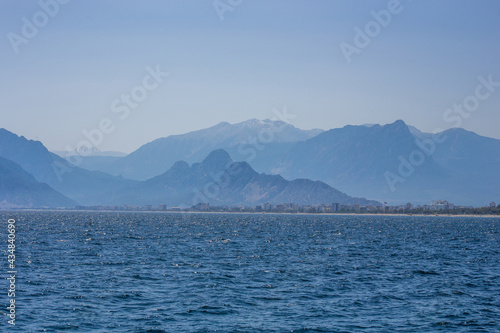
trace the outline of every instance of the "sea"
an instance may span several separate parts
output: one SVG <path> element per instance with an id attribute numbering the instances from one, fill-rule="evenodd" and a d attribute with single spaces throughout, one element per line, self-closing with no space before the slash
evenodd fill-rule
<path id="1" fill-rule="evenodd" d="M 419 216 L 316 215 L 193 213 L 4 211 L 0 213 L 1 228 L 0 255 L 2 282 L 0 290 L 0 332 L 339 332 L 500 332 L 500 218 Z M 8 219 L 15 221 L 15 297 L 8 296 Z M 15 298 L 15 325 L 10 324 L 8 305 Z"/>

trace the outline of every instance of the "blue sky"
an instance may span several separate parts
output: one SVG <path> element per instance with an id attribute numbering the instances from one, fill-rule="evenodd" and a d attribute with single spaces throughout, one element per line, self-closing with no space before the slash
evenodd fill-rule
<path id="1" fill-rule="evenodd" d="M 189 0 L 165 1 L 72 1 L 59 5 L 57 12 L 38 28 L 38 32 L 17 46 L 17 54 L 11 41 L 12 34 L 23 37 L 23 17 L 33 24 L 36 19 L 44 20 L 40 3 L 51 3 L 56 0 L 31 1 L 3 0 L 0 15 L 0 97 L 1 101 L 0 126 L 28 138 L 42 141 L 49 149 L 58 150 L 76 146 L 84 138 L 82 131 L 97 128 L 104 118 L 112 120 L 113 131 L 104 135 L 98 149 L 129 152 L 156 138 L 200 129 L 225 121 L 233 123 L 253 118 L 273 118 L 273 109 L 287 108 L 295 117 L 291 123 L 300 128 L 337 128 L 348 124 L 387 123 L 400 119 L 425 131 L 448 128 L 458 123 L 443 120 L 446 110 L 474 94 L 480 76 L 500 82 L 500 1 L 417 1 L 401 0 L 396 14 L 391 14 L 390 22 L 371 37 L 370 42 L 347 62 L 340 48 L 342 42 L 354 45 L 356 26 L 363 31 L 368 23 L 375 20 L 371 13 L 387 9 L 391 1 L 313 1 L 219 0 L 233 9 L 224 13 L 221 21 L 213 1 Z M 467 117 L 461 117 L 460 126 L 486 136 L 500 138 L 500 86 Z M 157 68 L 170 74 L 122 120 L 112 109 L 112 103 L 142 84 L 148 68 Z"/>

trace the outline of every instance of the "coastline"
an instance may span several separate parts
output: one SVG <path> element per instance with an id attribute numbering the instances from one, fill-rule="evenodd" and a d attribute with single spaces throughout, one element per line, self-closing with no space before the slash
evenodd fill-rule
<path id="1" fill-rule="evenodd" d="M 119 213 L 145 213 L 168 214 L 224 214 L 247 215 L 293 215 L 316 216 L 366 216 L 407 217 L 467 217 L 490 218 L 500 218 L 500 215 L 485 215 L 463 214 L 408 214 L 404 213 L 400 214 L 394 213 L 329 213 L 315 213 L 293 212 L 248 212 L 216 211 L 179 211 L 137 210 L 138 211 L 130 210 L 88 210 L 66 209 L 0 209 L 0 213 L 27 212 L 94 212 Z"/>

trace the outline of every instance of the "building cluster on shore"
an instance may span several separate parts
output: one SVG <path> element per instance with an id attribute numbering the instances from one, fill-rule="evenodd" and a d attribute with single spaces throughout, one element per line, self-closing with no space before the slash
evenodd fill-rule
<path id="1" fill-rule="evenodd" d="M 410 203 L 402 205 L 390 206 L 386 204 L 379 206 L 361 206 L 357 204 L 351 205 L 337 203 L 313 205 L 301 205 L 293 203 L 276 204 L 268 203 L 252 206 L 245 206 L 241 205 L 231 206 L 214 206 L 207 203 L 199 203 L 189 208 L 179 207 L 169 207 L 165 204 L 157 206 L 150 205 L 140 206 L 131 206 L 127 205 L 119 206 L 77 206 L 76 210 L 107 211 L 105 210 L 120 211 L 159 211 L 182 212 L 244 212 L 267 213 L 361 213 L 382 214 L 386 213 L 397 214 L 430 214 L 434 213 L 457 214 L 477 214 L 482 213 L 487 214 L 500 213 L 500 206 L 493 202 L 484 207 L 461 206 L 455 205 L 445 200 L 435 200 L 429 205 L 419 205 L 415 206 Z"/>

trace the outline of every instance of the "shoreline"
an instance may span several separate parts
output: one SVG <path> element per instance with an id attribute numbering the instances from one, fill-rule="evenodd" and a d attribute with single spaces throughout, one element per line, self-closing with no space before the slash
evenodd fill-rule
<path id="1" fill-rule="evenodd" d="M 467 217 L 490 218 L 500 218 L 500 215 L 485 215 L 463 214 L 410 214 L 404 213 L 400 214 L 396 213 L 326 213 L 280 212 L 241 212 L 199 211 L 157 211 L 153 210 L 149 211 L 117 210 L 87 210 L 65 209 L 0 209 L 0 213 L 29 212 L 81 212 L 88 213 L 93 212 L 116 213 L 145 213 L 168 214 L 223 214 L 256 215 L 294 215 L 317 216 L 368 216 L 372 217 L 375 216 L 398 217 Z"/>

